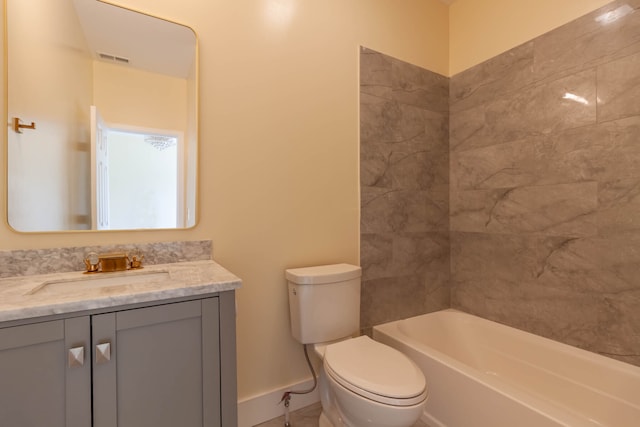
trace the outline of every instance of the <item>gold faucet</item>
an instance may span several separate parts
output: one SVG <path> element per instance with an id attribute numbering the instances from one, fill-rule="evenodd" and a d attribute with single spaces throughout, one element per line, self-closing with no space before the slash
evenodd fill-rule
<path id="1" fill-rule="evenodd" d="M 145 257 L 134 250 L 135 255 L 131 254 L 129 256 L 125 253 L 111 253 L 99 255 L 94 252 L 88 254 L 84 261 L 86 268 L 86 273 L 125 271 L 128 269 L 138 269 L 142 268 L 142 262 Z"/>
<path id="2" fill-rule="evenodd" d="M 106 272 L 123 271 L 127 270 L 128 259 L 126 253 L 112 253 L 108 254 L 104 254 L 99 256 L 100 264 L 102 272 Z"/>

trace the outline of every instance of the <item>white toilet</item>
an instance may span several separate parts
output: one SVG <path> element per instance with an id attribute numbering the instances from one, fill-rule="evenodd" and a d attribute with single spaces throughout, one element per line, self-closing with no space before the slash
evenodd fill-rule
<path id="1" fill-rule="evenodd" d="M 366 336 L 351 337 L 359 332 L 361 268 L 347 263 L 285 270 L 288 283 L 292 335 L 302 344 L 313 344 L 315 352 L 323 361 L 319 377 L 319 390 L 322 406 L 319 427 L 410 427 L 420 418 L 427 398 L 427 389 L 425 379 L 421 371 L 408 357 L 396 350 L 373 340 Z"/>

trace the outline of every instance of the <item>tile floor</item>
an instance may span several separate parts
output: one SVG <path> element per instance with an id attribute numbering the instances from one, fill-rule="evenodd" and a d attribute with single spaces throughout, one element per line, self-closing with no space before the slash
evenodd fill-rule
<path id="1" fill-rule="evenodd" d="M 321 411 L 320 403 L 314 404 L 293 412 L 290 415 L 290 423 L 291 427 L 318 427 L 318 421 Z M 284 427 L 284 416 L 279 417 L 254 427 Z M 430 427 L 419 420 L 413 427 Z"/>

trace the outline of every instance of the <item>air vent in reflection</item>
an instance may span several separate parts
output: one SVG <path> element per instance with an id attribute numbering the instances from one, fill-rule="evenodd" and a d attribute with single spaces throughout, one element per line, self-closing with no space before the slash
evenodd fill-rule
<path id="1" fill-rule="evenodd" d="M 111 61 L 121 63 L 127 64 L 130 62 L 128 58 L 118 56 L 105 53 L 101 52 L 98 52 L 98 56 L 102 59 L 107 61 Z"/>

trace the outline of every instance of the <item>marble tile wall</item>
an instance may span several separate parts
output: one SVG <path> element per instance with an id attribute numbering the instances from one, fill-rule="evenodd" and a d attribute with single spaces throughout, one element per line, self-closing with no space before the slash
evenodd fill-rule
<path id="1" fill-rule="evenodd" d="M 640 101 L 640 0 L 617 1 L 488 61 L 450 78 L 450 163 L 451 299 L 454 307 L 640 366 Z"/>
<path id="2" fill-rule="evenodd" d="M 144 255 L 143 264 L 149 265 L 202 260 L 210 260 L 212 256 L 212 243 L 209 239 L 200 241 L 179 241 L 113 245 L 101 245 L 82 247 L 72 247 L 44 249 L 10 250 L 0 251 L 0 278 L 61 272 L 80 271 L 85 269 L 84 260 L 89 251 L 101 254 L 137 250 Z"/>
<path id="3" fill-rule="evenodd" d="M 449 307 L 449 162 L 448 129 L 449 79 L 363 47 L 360 54 L 360 157 L 361 206 L 361 265 L 363 269 L 361 326 L 365 329 L 377 324 Z"/>

